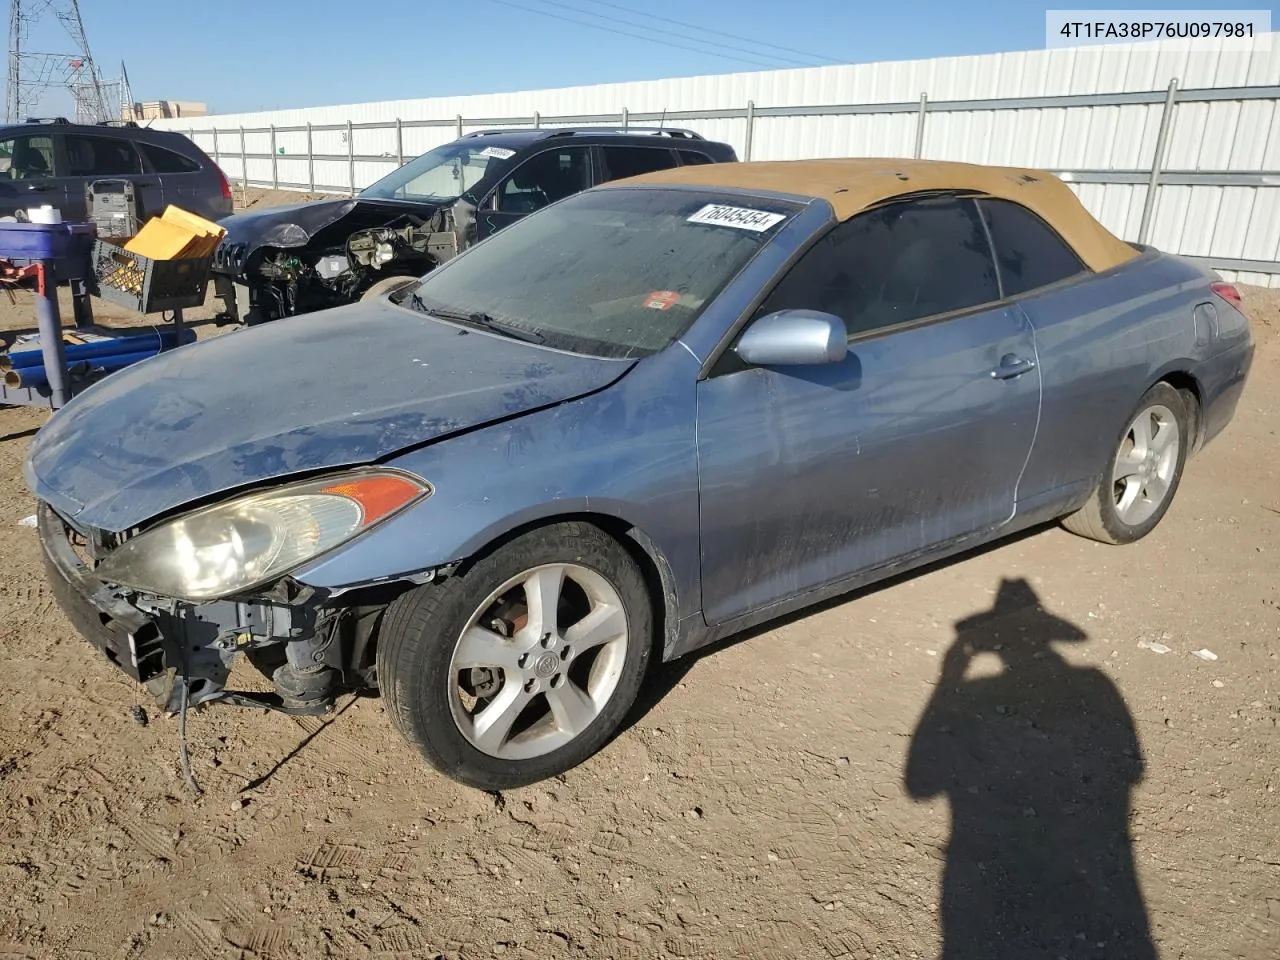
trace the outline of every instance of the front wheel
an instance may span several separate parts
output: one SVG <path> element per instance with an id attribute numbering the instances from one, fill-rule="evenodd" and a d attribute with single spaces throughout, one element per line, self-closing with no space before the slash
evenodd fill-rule
<path id="1" fill-rule="evenodd" d="M 653 646 L 651 602 L 639 566 L 620 545 L 596 526 L 568 521 L 525 533 L 482 559 L 464 573 L 410 590 L 391 604 L 385 616 L 377 651 L 379 681 L 391 720 L 436 769 L 465 784 L 487 790 L 514 788 L 563 773 L 595 753 L 617 729 L 636 698 Z"/>
<path id="2" fill-rule="evenodd" d="M 1170 506 L 1180 481 L 1190 443 L 1186 402 L 1181 394 L 1167 383 L 1161 382 L 1151 387 L 1139 402 L 1105 467 L 1100 483 L 1088 502 L 1075 513 L 1063 519 L 1063 526 L 1080 536 L 1111 544 L 1129 543 L 1146 536 L 1160 521 Z"/>

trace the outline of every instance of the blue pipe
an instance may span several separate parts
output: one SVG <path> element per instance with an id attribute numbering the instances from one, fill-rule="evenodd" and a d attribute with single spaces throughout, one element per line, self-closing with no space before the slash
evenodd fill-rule
<path id="1" fill-rule="evenodd" d="M 48 386 L 47 374 L 44 365 L 34 365 L 4 372 L 4 386 L 11 388 L 39 388 Z M 93 361 L 82 361 L 89 368 L 110 372 L 155 356 L 161 351 L 153 349 L 127 354 L 116 354 L 100 357 Z"/>
<path id="2" fill-rule="evenodd" d="M 195 331 L 184 327 L 180 343 L 177 331 L 172 329 L 150 331 L 146 334 L 121 337 L 81 344 L 70 344 L 64 347 L 66 362 L 70 364 L 76 361 L 127 353 L 137 353 L 146 350 L 173 349 L 180 345 L 192 342 L 196 339 Z M 41 348 L 36 347 L 8 353 L 7 358 L 10 369 L 16 370 L 44 364 Z"/>

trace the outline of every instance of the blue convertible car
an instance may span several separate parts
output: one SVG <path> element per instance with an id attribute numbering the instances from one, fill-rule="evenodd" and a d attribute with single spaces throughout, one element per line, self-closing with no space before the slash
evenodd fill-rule
<path id="1" fill-rule="evenodd" d="M 1115 544 L 1146 536 L 1169 508 L 1187 460 L 1231 420 L 1251 363 L 1254 342 L 1236 290 L 1193 263 L 1118 239 L 1093 219 L 1059 179 L 1039 171 L 905 160 L 837 160 L 691 166 L 600 186 L 544 208 L 390 296 L 198 342 L 113 374 L 57 412 L 34 440 L 26 465 L 50 577 L 64 611 L 89 641 L 171 708 L 212 701 L 323 713 L 339 692 L 378 688 L 395 723 L 434 767 L 465 783 L 494 790 L 553 776 L 588 758 L 620 727 L 652 660 L 676 658 L 712 640 L 923 563 L 1055 518 L 1080 535 Z M 275 680 L 273 695 L 227 690 L 230 663 L 241 653 Z"/>

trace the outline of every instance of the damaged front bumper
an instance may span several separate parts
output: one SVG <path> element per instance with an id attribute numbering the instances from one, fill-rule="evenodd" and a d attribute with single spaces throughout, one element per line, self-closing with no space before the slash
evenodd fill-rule
<path id="1" fill-rule="evenodd" d="M 164 710 L 177 711 L 185 689 L 187 705 L 216 701 L 308 714 L 329 712 L 338 688 L 366 686 L 371 678 L 352 668 L 352 663 L 337 640 L 342 616 L 354 611 L 327 608 L 319 594 L 296 603 L 220 601 L 198 604 L 141 595 L 115 588 L 97 578 L 72 544 L 73 528 L 49 506 L 41 502 L 37 515 L 46 573 L 56 600 L 77 631 L 119 669 L 147 688 Z M 233 662 L 243 652 L 262 670 L 271 667 L 276 693 L 266 694 L 231 691 L 226 686 Z"/>

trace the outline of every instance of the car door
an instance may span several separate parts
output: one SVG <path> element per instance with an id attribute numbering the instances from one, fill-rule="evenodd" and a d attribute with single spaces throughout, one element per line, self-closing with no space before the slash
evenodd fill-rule
<path id="1" fill-rule="evenodd" d="M 995 528 L 1013 515 L 1018 481 L 1034 439 L 1040 399 L 1033 333 L 1022 310 L 1002 301 L 988 241 L 973 200 L 943 197 L 891 203 L 844 222 L 811 247 L 766 297 L 755 316 L 793 307 L 821 310 L 843 318 L 850 337 L 848 356 L 838 364 L 768 368 L 744 365 L 730 350 L 698 387 L 698 440 L 703 611 L 709 624 L 717 624 L 827 584 Z"/>
<path id="2" fill-rule="evenodd" d="M 62 137 L 65 146 L 67 203 L 72 216 L 63 215 L 65 219 L 83 219 L 87 217 L 85 191 L 88 184 L 99 179 L 126 179 L 134 183 L 139 223 L 151 217 L 160 215 L 164 209 L 164 198 L 159 175 L 144 170 L 140 155 L 132 141 L 122 137 L 68 133 Z"/>
<path id="3" fill-rule="evenodd" d="M 208 176 L 199 163 L 168 148 L 144 141 L 136 141 L 135 145 L 141 154 L 149 175 L 154 174 L 158 180 L 158 206 L 148 205 L 148 213 L 162 213 L 165 206 L 172 204 L 198 215 L 212 218 L 216 215 L 215 200 L 221 196 L 215 177 Z"/>
<path id="4" fill-rule="evenodd" d="M 477 239 L 481 240 L 507 225 L 553 202 L 586 189 L 592 185 L 591 147 L 581 145 L 564 145 L 537 154 L 524 160 L 493 188 L 482 202 L 476 216 Z"/>
<path id="5" fill-rule="evenodd" d="M 66 199 L 64 184 L 56 178 L 56 154 L 53 137 L 47 134 L 24 134 L 11 135 L 0 140 L 0 216 L 14 216 L 20 210 L 48 204 L 65 211 Z"/>
<path id="6" fill-rule="evenodd" d="M 1092 488 L 1099 469 L 1113 451 L 1121 421 L 1135 400 L 1133 362 L 1144 363 L 1146 345 L 1166 334 L 1160 310 L 1148 310 L 1145 315 L 1155 322 L 1144 330 L 1126 302 L 1124 275 L 1090 280 L 1094 275 L 1069 246 L 1041 217 L 1012 201 L 984 197 L 979 203 L 991 236 L 1006 293 L 1016 298 L 1036 330 L 1042 389 L 1042 409 L 1037 443 L 1026 468 L 1020 493 L 1032 509 L 1071 498 L 1080 483 Z M 1189 303 L 1185 317 L 1189 327 L 1193 324 Z"/>

